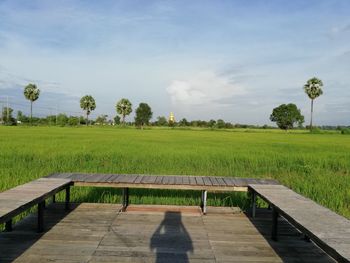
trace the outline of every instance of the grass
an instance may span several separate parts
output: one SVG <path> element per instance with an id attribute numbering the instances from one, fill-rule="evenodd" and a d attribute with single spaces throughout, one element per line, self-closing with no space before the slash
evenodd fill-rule
<path id="1" fill-rule="evenodd" d="M 56 127 L 0 127 L 0 192 L 15 186 L 55 172 L 129 173 L 152 174 L 177 174 L 272 178 L 342 215 L 350 218 L 350 137 L 339 134 L 311 134 L 299 131 L 295 132 L 242 130 L 226 131 L 159 129 L 150 129 L 142 130 L 101 127 L 60 128 Z M 142 190 L 131 190 L 130 203 L 192 205 L 199 204 L 200 193 L 188 191 Z M 74 201 L 105 202 L 120 202 L 120 190 L 107 188 L 77 188 L 73 188 L 72 197 Z M 208 205 L 238 205 L 244 208 L 247 204 L 246 194 L 227 194 L 209 195 Z"/>

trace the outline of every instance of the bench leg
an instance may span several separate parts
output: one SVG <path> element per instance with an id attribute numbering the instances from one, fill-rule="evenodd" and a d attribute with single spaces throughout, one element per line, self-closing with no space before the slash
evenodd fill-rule
<path id="1" fill-rule="evenodd" d="M 7 232 L 11 232 L 13 229 L 12 223 L 12 219 L 11 219 L 5 223 L 5 231 Z"/>
<path id="2" fill-rule="evenodd" d="M 201 202 L 202 213 L 205 215 L 207 212 L 207 191 L 205 190 L 203 191 L 202 192 L 202 204 Z"/>
<path id="3" fill-rule="evenodd" d="M 275 207 L 272 207 L 272 225 L 271 236 L 272 240 L 277 241 L 278 237 L 277 239 L 278 232 L 277 234 L 278 230 L 278 212 Z"/>
<path id="4" fill-rule="evenodd" d="M 257 197 L 255 191 L 252 191 L 251 194 L 251 214 L 252 218 L 255 218 L 256 214 L 256 201 Z"/>
<path id="5" fill-rule="evenodd" d="M 69 185 L 66 189 L 65 204 L 65 209 L 67 212 L 70 208 L 70 187 Z"/>
<path id="6" fill-rule="evenodd" d="M 129 188 L 123 188 L 123 194 L 122 192 L 123 196 L 122 204 L 123 208 L 122 206 L 122 211 L 125 212 L 129 204 Z"/>
<path id="7" fill-rule="evenodd" d="M 203 199 L 203 195 L 204 191 L 201 191 L 201 199 L 200 206 L 201 210 L 203 210 L 203 206 L 204 204 Z"/>
<path id="8" fill-rule="evenodd" d="M 53 195 L 52 198 L 52 203 L 56 203 L 56 195 Z"/>
<path id="9" fill-rule="evenodd" d="M 43 227 L 44 223 L 44 201 L 43 201 L 38 204 L 38 227 L 37 231 L 40 233 L 43 232 L 44 226 Z"/>
<path id="10" fill-rule="evenodd" d="M 303 240 L 306 242 L 311 242 L 310 237 L 308 235 L 304 234 L 303 236 Z"/>

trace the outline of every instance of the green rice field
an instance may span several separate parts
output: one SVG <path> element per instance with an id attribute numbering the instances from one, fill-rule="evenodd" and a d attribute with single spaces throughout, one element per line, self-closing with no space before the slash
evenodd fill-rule
<path id="1" fill-rule="evenodd" d="M 118 173 L 139 174 L 228 176 L 241 177 L 272 178 L 340 214 L 350 218 L 350 136 L 338 134 L 311 134 L 306 131 L 286 132 L 275 130 L 232 130 L 228 131 L 202 130 L 152 129 L 141 130 L 128 128 L 97 127 L 62 128 L 56 127 L 4 127 L 0 128 L 0 192 L 15 186 L 55 172 Z M 200 193 L 188 191 L 150 190 L 135 190 L 131 191 L 130 203 L 195 205 L 199 203 Z M 120 193 L 118 189 L 102 188 L 82 188 L 74 187 L 72 194 L 73 201 L 96 202 L 120 202 Z M 209 194 L 208 205 L 228 205 L 246 207 L 248 202 L 246 194 L 237 193 L 235 194 Z"/>

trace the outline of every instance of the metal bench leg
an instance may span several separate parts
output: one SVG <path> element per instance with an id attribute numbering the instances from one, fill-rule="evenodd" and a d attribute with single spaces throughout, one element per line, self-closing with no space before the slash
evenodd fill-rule
<path id="1" fill-rule="evenodd" d="M 122 192 L 123 196 L 122 204 L 123 208 L 122 206 L 122 211 L 125 212 L 127 208 L 127 207 L 129 204 L 129 188 L 123 188 L 123 194 Z"/>
<path id="2" fill-rule="evenodd" d="M 12 219 L 11 219 L 5 223 L 5 231 L 7 232 L 11 232 L 13 229 L 12 223 Z"/>
<path id="3" fill-rule="evenodd" d="M 52 203 L 56 203 L 56 195 L 53 195 L 52 198 Z"/>
<path id="4" fill-rule="evenodd" d="M 254 190 L 253 192 L 252 190 L 251 195 L 251 214 L 252 218 L 255 218 L 256 214 L 256 202 L 257 196 Z"/>
<path id="5" fill-rule="evenodd" d="M 275 207 L 272 207 L 272 227 L 271 236 L 272 240 L 276 241 L 278 240 L 277 236 L 278 228 L 278 212 Z"/>
<path id="6" fill-rule="evenodd" d="M 204 204 L 203 199 L 203 195 L 204 191 L 201 191 L 201 198 L 200 207 L 202 211 L 203 209 L 203 202 Z"/>
<path id="7" fill-rule="evenodd" d="M 43 232 L 44 226 L 43 227 L 44 223 L 44 201 L 43 201 L 38 204 L 38 227 L 37 231 L 40 233 Z"/>
<path id="8" fill-rule="evenodd" d="M 202 193 L 202 213 L 205 215 L 207 212 L 207 192 L 205 189 Z"/>
<path id="9" fill-rule="evenodd" d="M 69 185 L 66 189 L 65 204 L 65 210 L 67 210 L 67 212 L 70 208 L 70 187 Z"/>

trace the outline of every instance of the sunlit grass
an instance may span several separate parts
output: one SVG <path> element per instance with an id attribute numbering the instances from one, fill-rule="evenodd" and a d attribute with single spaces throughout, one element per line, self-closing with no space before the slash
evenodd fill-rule
<path id="1" fill-rule="evenodd" d="M 206 175 L 269 178 L 277 179 L 282 183 L 345 216 L 350 217 L 350 136 L 335 134 L 309 134 L 304 131 L 288 133 L 275 130 L 244 130 L 222 131 L 200 130 L 152 129 L 145 130 L 89 127 L 71 128 L 43 127 L 0 127 L 0 190 L 4 190 L 46 175 L 57 172 L 129 173 L 152 174 Z M 138 190 L 132 189 L 130 203 L 199 205 L 200 192 L 148 190 Z M 100 188 L 75 188 L 72 193 L 73 200 L 95 202 L 120 202 L 120 193 L 118 189 Z M 208 201 L 209 205 L 236 205 L 247 207 L 246 194 L 225 194 L 215 195 L 211 194 Z"/>

